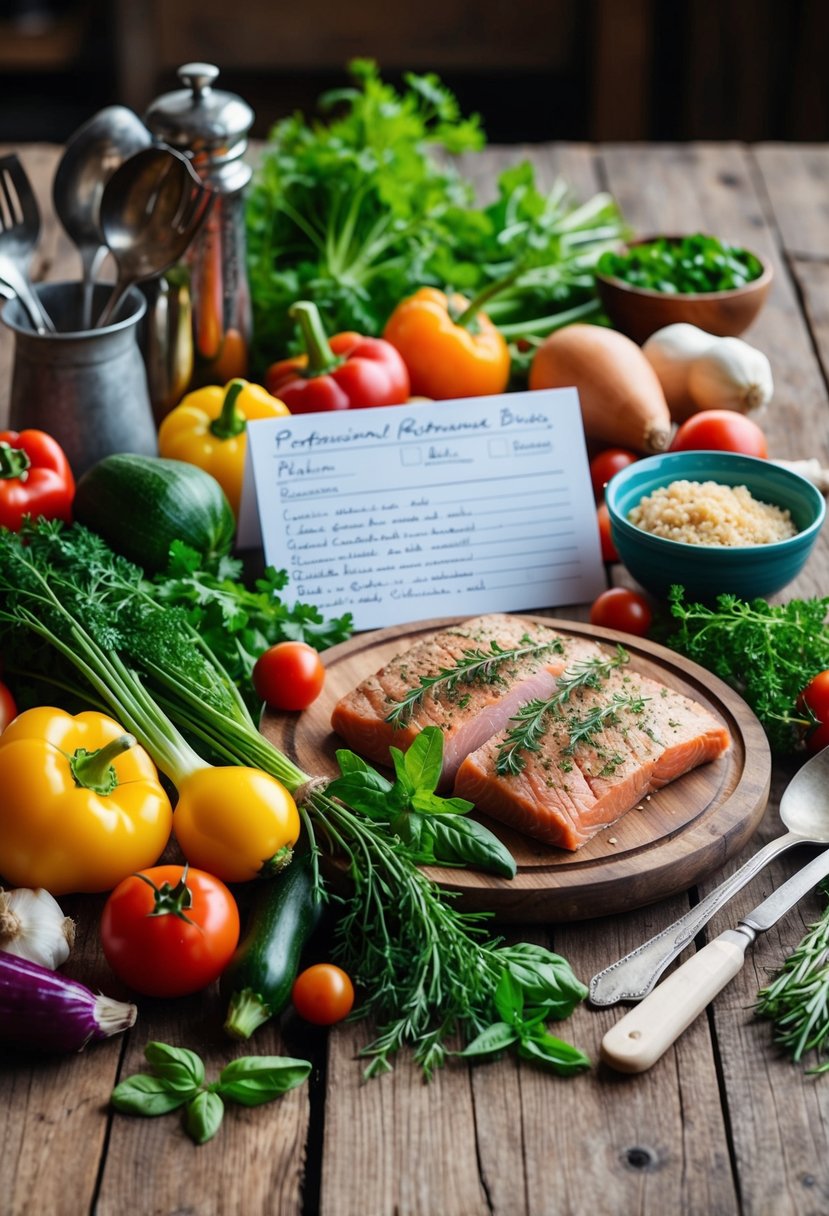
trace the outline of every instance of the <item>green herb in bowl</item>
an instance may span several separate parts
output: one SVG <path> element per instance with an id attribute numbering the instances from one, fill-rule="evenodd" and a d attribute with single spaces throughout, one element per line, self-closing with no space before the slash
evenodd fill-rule
<path id="1" fill-rule="evenodd" d="M 748 251 L 725 243 L 714 237 L 698 234 L 681 237 L 662 237 L 633 244 L 623 253 L 605 252 L 596 266 L 598 273 L 612 276 L 636 287 L 673 294 L 695 294 L 734 290 L 760 277 L 764 269 L 759 259 Z"/>

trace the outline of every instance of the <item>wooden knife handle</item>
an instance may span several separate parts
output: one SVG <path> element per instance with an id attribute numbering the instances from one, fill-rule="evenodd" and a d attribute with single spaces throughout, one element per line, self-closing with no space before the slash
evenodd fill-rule
<path id="1" fill-rule="evenodd" d="M 643 1072 L 650 1068 L 739 971 L 744 963 L 746 949 L 751 939 L 747 933 L 728 929 L 695 954 L 660 984 L 639 1004 L 605 1034 L 601 1047 L 601 1059 L 615 1069 L 629 1073 Z"/>

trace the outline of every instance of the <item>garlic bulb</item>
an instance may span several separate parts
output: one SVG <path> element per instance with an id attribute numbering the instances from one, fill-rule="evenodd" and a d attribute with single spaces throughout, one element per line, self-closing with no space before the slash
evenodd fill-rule
<path id="1" fill-rule="evenodd" d="M 643 346 L 643 351 L 653 366 L 661 383 L 674 421 L 682 422 L 696 412 L 712 409 L 729 409 L 745 413 L 767 404 L 773 395 L 773 380 L 769 360 L 763 353 L 740 339 L 729 337 L 717 337 L 688 324 L 674 324 L 654 333 Z"/>
<path id="2" fill-rule="evenodd" d="M 663 328 L 649 337 L 642 347 L 643 352 L 655 370 L 668 403 L 673 421 L 680 421 L 697 411 L 689 392 L 688 380 L 690 368 L 694 359 L 705 352 L 714 340 L 712 335 L 689 323 L 676 323 Z"/>
<path id="3" fill-rule="evenodd" d="M 44 889 L 21 888 L 10 891 L 0 890 L 0 949 L 52 970 L 62 965 L 68 958 L 75 936 L 75 923 L 65 916 L 53 896 Z"/>

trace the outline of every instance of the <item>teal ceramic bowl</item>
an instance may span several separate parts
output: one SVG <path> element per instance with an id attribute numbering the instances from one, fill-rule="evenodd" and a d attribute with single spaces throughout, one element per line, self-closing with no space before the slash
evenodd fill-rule
<path id="1" fill-rule="evenodd" d="M 719 594 L 730 593 L 745 599 L 768 596 L 782 589 L 796 577 L 808 559 L 823 524 L 826 510 L 823 496 L 810 481 L 769 461 L 727 452 L 685 451 L 656 455 L 639 460 L 616 474 L 605 487 L 612 539 L 620 558 L 634 578 L 647 590 L 663 599 L 673 584 L 683 584 L 689 598 L 711 603 Z M 794 537 L 773 543 L 738 547 L 690 544 L 656 536 L 630 523 L 628 513 L 647 495 L 678 480 L 713 481 L 730 486 L 745 485 L 755 499 L 788 509 L 798 532 Z"/>

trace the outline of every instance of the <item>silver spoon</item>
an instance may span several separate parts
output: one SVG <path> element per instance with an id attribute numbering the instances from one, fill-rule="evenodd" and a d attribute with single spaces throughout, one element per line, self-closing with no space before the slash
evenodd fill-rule
<path id="1" fill-rule="evenodd" d="M 101 201 L 100 218 L 103 235 L 117 265 L 118 275 L 115 286 L 97 322 L 98 327 L 107 324 L 114 316 L 124 294 L 131 285 L 165 272 L 183 256 L 206 215 L 212 195 L 184 155 L 166 147 L 150 147 L 129 158 L 114 173 L 105 187 Z"/>
<path id="2" fill-rule="evenodd" d="M 595 1005 L 604 1006 L 623 1001 L 638 1001 L 648 994 L 671 961 L 678 956 L 715 913 L 774 858 L 796 845 L 808 844 L 823 845 L 829 843 L 829 746 L 803 765 L 788 784 L 781 797 L 779 815 L 788 832 L 768 843 L 690 911 L 642 945 L 595 975 L 590 982 L 590 1000 Z"/>
<path id="3" fill-rule="evenodd" d="M 94 284 L 108 250 L 101 234 L 99 219 L 101 198 L 107 182 L 117 168 L 128 158 L 151 143 L 151 134 L 133 111 L 124 106 L 114 105 L 102 109 L 79 128 L 70 138 L 55 174 L 52 191 L 54 208 L 67 234 L 78 249 L 81 257 L 83 290 L 81 324 L 83 329 L 90 328 Z"/>

